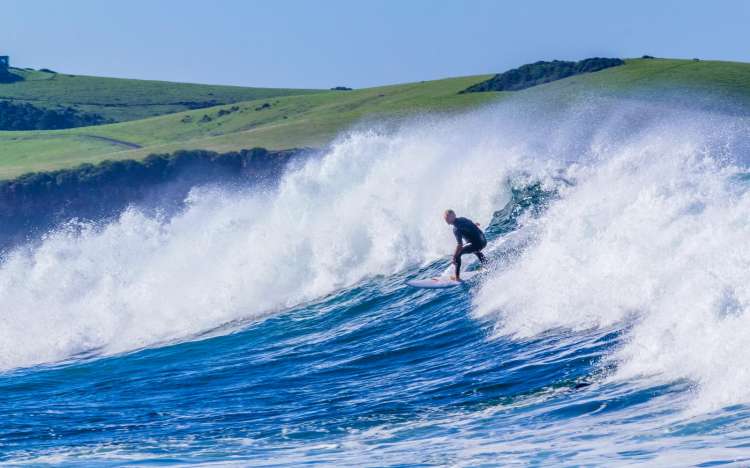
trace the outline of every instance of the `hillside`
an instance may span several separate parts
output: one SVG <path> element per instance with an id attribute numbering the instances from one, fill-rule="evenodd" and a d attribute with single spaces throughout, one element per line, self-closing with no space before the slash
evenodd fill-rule
<path id="1" fill-rule="evenodd" d="M 630 92 L 637 90 L 646 90 L 659 92 L 674 91 L 694 91 L 696 95 L 706 93 L 712 95 L 736 98 L 743 104 L 750 105 L 750 63 L 700 60 L 658 59 L 628 59 L 625 65 L 607 69 L 594 73 L 579 75 L 531 88 L 527 92 L 539 91 L 548 92 L 555 90 L 567 90 L 573 94 L 593 90 L 616 93 Z"/>
<path id="2" fill-rule="evenodd" d="M 659 59 L 630 59 L 623 65 L 572 77 L 514 92 L 458 93 L 468 87 L 488 79 L 493 75 L 455 78 L 349 91 L 329 91 L 293 96 L 262 97 L 240 103 L 188 111 L 140 120 L 100 126 L 54 131 L 30 131 L 0 132 L 0 178 L 11 178 L 26 172 L 58 169 L 106 159 L 142 158 L 152 153 L 164 153 L 182 149 L 204 149 L 223 152 L 255 147 L 282 149 L 297 147 L 324 147 L 341 131 L 363 121 L 407 116 L 425 112 L 440 112 L 465 110 L 513 95 L 517 98 L 572 99 L 581 94 L 596 93 L 614 96 L 632 96 L 634 92 L 650 91 L 649 100 L 669 96 L 691 104 L 708 95 L 728 98 L 741 109 L 750 109 L 750 63 Z"/>
<path id="3" fill-rule="evenodd" d="M 105 119 L 119 122 L 140 119 L 202 107 L 246 101 L 255 99 L 323 92 L 319 90 L 260 88 L 224 86 L 84 76 L 12 68 L 11 72 L 24 80 L 0 84 L 0 100 L 30 104 L 41 108 L 72 107 L 82 112 L 97 114 Z"/>
<path id="4" fill-rule="evenodd" d="M 171 152 L 180 149 L 206 149 L 221 152 L 261 146 L 276 149 L 308 146 L 322 147 L 343 129 L 365 118 L 401 117 L 423 112 L 460 110 L 492 101 L 502 93 L 477 93 L 458 95 L 459 90 L 490 77 L 485 75 L 348 91 L 325 92 L 300 96 L 289 96 L 255 100 L 242 103 L 184 112 L 130 122 L 57 131 L 0 132 L 0 178 L 14 177 L 26 172 L 59 169 L 82 163 L 113 159 L 141 158 L 153 153 Z"/>

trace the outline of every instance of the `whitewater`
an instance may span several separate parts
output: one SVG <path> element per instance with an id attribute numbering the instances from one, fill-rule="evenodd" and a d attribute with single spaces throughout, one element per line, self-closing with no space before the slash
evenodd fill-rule
<path id="1" fill-rule="evenodd" d="M 435 116 L 381 124 L 364 123 L 343 134 L 326 150 L 291 165 L 277 183 L 245 188 L 216 184 L 193 188 L 178 213 L 130 207 L 113 220 L 72 220 L 3 253 L 0 264 L 0 462 L 7 464 L 131 464 L 403 466 L 550 465 L 750 465 L 750 195 L 750 120 L 737 112 L 649 99 L 588 96 L 571 103 L 512 100 L 465 115 Z M 442 292 L 406 287 L 408 279 L 433 276 L 449 267 L 454 240 L 441 215 L 446 207 L 482 223 L 488 233 L 488 272 L 463 286 Z"/>

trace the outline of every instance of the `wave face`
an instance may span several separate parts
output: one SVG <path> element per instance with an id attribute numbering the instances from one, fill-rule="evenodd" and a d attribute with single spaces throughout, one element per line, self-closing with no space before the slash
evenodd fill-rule
<path id="1" fill-rule="evenodd" d="M 240 192 L 215 188 L 193 189 L 182 212 L 166 217 L 129 208 L 114 221 L 86 224 L 72 222 L 37 241 L 6 253 L 0 264 L 0 370 L 0 459 L 3 463 L 300 464 L 381 466 L 509 464 L 552 465 L 750 463 L 750 373 L 747 369 L 750 337 L 750 222 L 749 123 L 743 116 L 594 98 L 560 109 L 538 103 L 509 103 L 466 116 L 408 122 L 395 129 L 351 130 L 323 154 L 287 171 L 277 187 Z M 440 216 L 448 206 L 488 227 L 490 268 L 479 279 L 449 291 L 416 290 L 403 285 L 407 279 L 437 275 L 448 267 L 453 235 Z"/>

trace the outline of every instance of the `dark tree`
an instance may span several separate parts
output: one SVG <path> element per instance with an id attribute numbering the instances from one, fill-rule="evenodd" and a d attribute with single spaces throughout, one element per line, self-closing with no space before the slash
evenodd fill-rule
<path id="1" fill-rule="evenodd" d="M 623 60 L 616 58 L 597 58 L 586 59 L 576 62 L 555 60 L 550 62 L 542 61 L 522 66 L 496 75 L 490 79 L 471 86 L 460 93 L 494 91 L 515 91 L 580 74 L 594 72 L 624 64 Z"/>
<path id="2" fill-rule="evenodd" d="M 44 130 L 61 129 L 110 123 L 111 121 L 97 114 L 89 113 L 82 113 L 70 107 L 63 107 L 56 109 L 42 109 L 29 104 L 18 104 L 8 101 L 0 101 L 0 130 Z"/>

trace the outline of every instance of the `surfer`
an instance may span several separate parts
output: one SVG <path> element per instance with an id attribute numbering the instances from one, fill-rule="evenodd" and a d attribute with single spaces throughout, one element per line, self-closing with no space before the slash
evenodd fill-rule
<path id="1" fill-rule="evenodd" d="M 444 213 L 444 218 L 447 224 L 452 225 L 457 244 L 453 257 L 453 263 L 455 266 L 455 276 L 451 278 L 460 282 L 461 256 L 465 254 L 474 253 L 483 265 L 487 260 L 481 250 L 486 246 L 487 242 L 484 234 L 477 223 L 463 217 L 457 217 L 455 213 L 452 209 L 447 209 Z M 467 243 L 463 244 L 464 238 Z"/>

